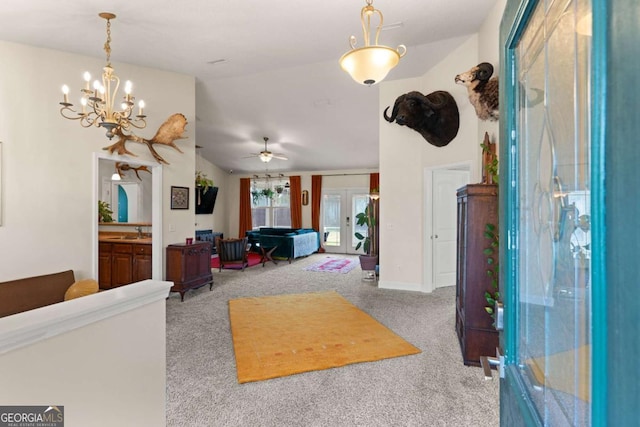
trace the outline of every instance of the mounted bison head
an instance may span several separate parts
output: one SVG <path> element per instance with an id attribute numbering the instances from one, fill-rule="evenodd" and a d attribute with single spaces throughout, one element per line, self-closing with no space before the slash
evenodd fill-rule
<path id="1" fill-rule="evenodd" d="M 400 125 L 405 125 L 421 134 L 427 142 L 437 147 L 446 146 L 457 135 L 459 127 L 459 114 L 457 105 L 454 98 L 447 91 L 435 91 L 425 96 L 416 90 L 400 96 L 396 99 L 390 118 L 387 114 L 389 107 L 384 110 L 384 118 L 389 122 L 395 122 Z"/>

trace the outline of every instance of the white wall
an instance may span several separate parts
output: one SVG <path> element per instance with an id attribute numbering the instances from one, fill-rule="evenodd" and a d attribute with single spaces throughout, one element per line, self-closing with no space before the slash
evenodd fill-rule
<path id="1" fill-rule="evenodd" d="M 500 72 L 499 53 L 499 30 L 501 18 L 506 5 L 506 0 L 498 0 L 478 33 L 479 44 L 478 51 L 479 62 L 490 62 L 494 67 L 494 76 L 498 76 Z M 483 140 L 485 132 L 489 134 L 491 141 L 498 144 L 499 121 L 492 122 L 486 121 L 479 121 L 478 130 L 479 139 Z M 499 151 L 498 146 L 496 151 Z"/>
<path id="2" fill-rule="evenodd" d="M 71 87 L 70 101 L 78 103 L 83 71 L 89 70 L 94 76 L 101 72 L 104 60 L 0 41 L 0 140 L 3 146 L 2 185 L 2 224 L 0 228 L 0 281 L 73 269 L 77 278 L 91 277 L 94 253 L 92 228 L 97 220 L 94 216 L 93 155 L 110 144 L 102 128 L 83 128 L 75 121 L 60 117 L 61 86 L 65 83 Z M 163 166 L 162 200 L 154 200 L 162 209 L 162 236 L 164 245 L 181 241 L 194 234 L 194 200 L 191 196 L 190 210 L 169 210 L 170 185 L 193 187 L 195 156 L 195 79 L 189 76 L 114 62 L 115 73 L 122 78 L 134 81 L 134 95 L 146 101 L 147 128 L 135 131 L 136 135 L 150 139 L 165 120 L 173 113 L 183 113 L 188 121 L 184 139 L 176 142 L 184 154 L 164 145 L 156 148 L 169 164 Z M 155 162 L 145 145 L 127 141 L 127 148 L 138 157 L 122 156 L 126 161 L 145 160 Z"/>
<path id="3" fill-rule="evenodd" d="M 457 137 L 446 147 L 435 147 L 427 143 L 421 135 L 406 127 L 380 120 L 380 266 L 381 274 L 379 287 L 427 292 L 431 291 L 431 271 L 427 271 L 426 252 L 431 224 L 427 224 L 428 215 L 426 201 L 430 198 L 430 188 L 425 188 L 425 171 L 437 166 L 470 164 L 471 182 L 479 182 L 481 178 L 481 144 L 485 130 L 495 137 L 497 133 L 497 124 L 480 121 L 468 99 L 466 87 L 454 83 L 455 75 L 465 71 L 481 62 L 491 62 L 498 69 L 498 36 L 499 24 L 506 1 L 499 0 L 479 32 L 466 39 L 443 60 L 419 78 L 381 82 L 380 87 L 380 113 L 388 106 L 392 106 L 398 96 L 413 90 L 427 94 L 436 90 L 446 90 L 457 100 L 460 116 L 460 127 Z"/>

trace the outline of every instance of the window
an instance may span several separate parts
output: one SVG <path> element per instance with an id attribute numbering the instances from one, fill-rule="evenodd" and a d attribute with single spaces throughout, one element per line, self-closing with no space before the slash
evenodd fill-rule
<path id="1" fill-rule="evenodd" d="M 290 204 L 290 195 L 289 188 L 286 181 L 259 181 L 257 180 L 253 182 L 251 191 L 252 201 L 252 228 L 255 229 L 262 227 L 291 227 Z"/>

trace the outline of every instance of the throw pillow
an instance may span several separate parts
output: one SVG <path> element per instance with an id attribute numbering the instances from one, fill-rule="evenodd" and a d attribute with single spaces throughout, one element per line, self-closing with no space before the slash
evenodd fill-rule
<path id="1" fill-rule="evenodd" d="M 84 280 L 77 281 L 70 286 L 65 293 L 64 300 L 66 301 L 80 297 L 90 295 L 98 292 L 99 288 L 98 284 L 95 280 L 91 279 L 82 279 Z"/>

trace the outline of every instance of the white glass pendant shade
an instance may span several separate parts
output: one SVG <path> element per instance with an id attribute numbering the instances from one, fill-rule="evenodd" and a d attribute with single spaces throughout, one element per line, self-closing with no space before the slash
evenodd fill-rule
<path id="1" fill-rule="evenodd" d="M 378 46 L 367 46 L 352 50 L 343 55 L 340 60 L 341 67 L 358 83 L 365 85 L 372 85 L 380 82 L 386 77 L 390 70 L 396 66 L 402 56 L 400 52 L 389 47 L 376 45 Z"/>

